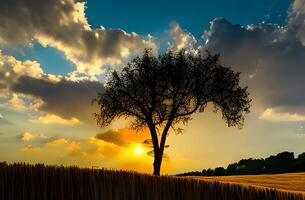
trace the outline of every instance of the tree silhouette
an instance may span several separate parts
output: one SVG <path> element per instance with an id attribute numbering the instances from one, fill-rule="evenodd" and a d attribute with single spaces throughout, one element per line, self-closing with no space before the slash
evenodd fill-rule
<path id="1" fill-rule="evenodd" d="M 261 159 L 255 159 L 251 158 L 247 159 L 243 159 L 235 163 L 229 164 L 225 170 L 223 167 L 217 167 L 214 169 L 203 169 L 202 172 L 197 171 L 187 172 L 180 174 L 176 174 L 179 176 L 212 176 L 235 175 L 244 175 L 267 174 L 277 174 L 282 173 L 301 172 L 305 172 L 305 152 L 301 154 L 296 158 L 294 157 L 294 153 L 285 151 L 277 154 L 278 155 L 272 155 L 264 159 L 260 158 Z"/>
<path id="2" fill-rule="evenodd" d="M 176 126 L 180 123 L 186 124 L 191 119 L 191 115 L 197 111 L 203 112 L 208 103 L 213 103 L 215 112 L 221 110 L 224 121 L 230 126 L 242 127 L 244 119 L 244 114 L 249 112 L 250 100 L 248 96 L 247 87 L 243 88 L 239 86 L 239 73 L 233 72 L 230 68 L 224 67 L 219 63 L 219 54 L 212 55 L 208 52 L 204 55 L 200 53 L 190 53 L 184 50 L 175 53 L 170 51 L 158 57 L 154 56 L 151 50 L 145 50 L 143 56 L 135 58 L 130 62 L 119 72 L 114 70 L 105 84 L 105 91 L 99 94 L 94 101 L 98 103 L 99 107 L 99 112 L 94 114 L 98 124 L 103 127 L 109 125 L 114 119 L 122 117 L 133 119 L 131 123 L 131 128 L 138 130 L 145 127 L 149 128 L 153 145 L 154 165 L 154 175 L 160 175 L 160 170 L 166 139 L 171 128 L 176 131 L 182 130 Z"/>

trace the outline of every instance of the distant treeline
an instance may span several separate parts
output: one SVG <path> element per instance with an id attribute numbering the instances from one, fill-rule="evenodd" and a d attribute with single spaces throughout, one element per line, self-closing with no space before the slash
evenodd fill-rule
<path id="1" fill-rule="evenodd" d="M 204 170 L 200 172 L 199 171 L 187 172 L 182 174 L 178 174 L 178 176 L 214 176 L 237 175 L 244 175 L 267 174 L 287 173 L 292 172 L 305 172 L 305 152 L 299 155 L 296 159 L 293 152 L 284 152 L 274 155 L 264 159 L 243 159 L 236 163 L 231 164 L 230 163 L 226 169 L 222 167 L 218 167 L 214 169 L 209 168 Z"/>

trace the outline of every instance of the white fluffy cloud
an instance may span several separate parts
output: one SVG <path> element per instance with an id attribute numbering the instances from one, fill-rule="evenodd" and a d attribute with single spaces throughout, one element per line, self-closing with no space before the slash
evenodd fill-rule
<path id="1" fill-rule="evenodd" d="M 28 132 L 23 132 L 25 133 L 21 134 L 21 140 L 24 142 L 29 142 L 37 139 L 44 140 L 51 138 L 47 136 L 46 136 L 43 134 L 35 134 Z"/>
<path id="2" fill-rule="evenodd" d="M 305 72 L 305 59 L 304 32 L 305 26 L 304 22 L 305 16 L 305 1 L 301 0 L 295 0 L 288 12 L 287 26 L 280 26 L 276 24 L 267 24 L 263 23 L 254 25 L 241 26 L 237 24 L 233 24 L 227 20 L 222 18 L 216 19 L 211 22 L 210 29 L 203 34 L 203 39 L 208 42 L 200 48 L 208 49 L 213 52 L 219 52 L 222 63 L 227 66 L 231 66 L 235 70 L 241 72 L 242 84 L 249 85 L 250 93 L 253 99 L 254 106 L 258 106 L 264 110 L 268 108 L 280 108 L 287 118 L 288 113 L 295 113 L 301 116 L 305 113 L 305 86 L 304 82 Z M 266 113 L 270 115 L 270 110 Z"/>
<path id="3" fill-rule="evenodd" d="M 40 99 L 31 97 L 31 96 L 22 95 L 22 94 L 13 93 L 10 91 L 4 95 L 0 95 L 0 99 L 2 103 L 0 103 L 0 108 L 3 108 L 19 112 L 23 112 L 25 111 L 32 110 L 37 111 L 43 103 Z"/>
<path id="4" fill-rule="evenodd" d="M 49 124 L 55 124 L 70 125 L 74 125 L 82 123 L 77 119 L 78 118 L 73 117 L 70 119 L 65 119 L 59 116 L 52 114 L 47 114 L 40 116 L 36 119 L 31 119 L 30 121 L 34 123 Z"/>
<path id="5" fill-rule="evenodd" d="M 183 30 L 177 22 L 172 22 L 170 26 L 170 35 L 169 48 L 174 51 L 178 51 L 184 48 L 185 49 L 192 49 L 196 43 L 197 42 L 194 36 L 189 32 L 185 30 Z"/>
<path id="6" fill-rule="evenodd" d="M 270 108 L 268 108 L 261 114 L 260 119 L 277 122 L 294 122 L 305 121 L 305 115 L 302 115 L 295 113 L 282 112 L 276 109 Z"/>
<path id="7" fill-rule="evenodd" d="M 84 73 L 93 75 L 102 73 L 102 66 L 109 65 L 119 65 L 131 56 L 141 52 L 146 47 L 156 49 L 156 45 L 152 40 L 152 36 L 141 37 L 135 33 L 127 33 L 120 29 L 107 29 L 102 27 L 98 29 L 92 29 L 88 23 L 85 14 L 86 3 L 72 0 L 46 0 L 36 3 L 30 0 L 10 0 L 10 1 L 0 1 L 0 42 L 4 44 L 12 45 L 31 45 L 35 42 L 38 42 L 44 46 L 51 46 L 65 53 L 66 58 L 76 65 L 78 73 Z"/>
<path id="8" fill-rule="evenodd" d="M 35 139 L 35 136 L 28 132 L 24 132 L 21 137 L 21 140 L 27 142 L 33 139 L 34 137 Z"/>
<path id="9" fill-rule="evenodd" d="M 20 112 L 31 110 L 38 111 L 45 111 L 50 114 L 37 119 L 36 122 L 47 123 L 75 124 L 79 123 L 79 120 L 86 122 L 94 122 L 92 114 L 95 110 L 91 103 L 92 99 L 96 96 L 98 92 L 102 92 L 103 88 L 102 84 L 95 80 L 57 76 L 44 73 L 38 62 L 29 60 L 22 61 L 18 60 L 12 56 L 5 55 L 0 52 L 0 108 L 8 109 Z"/>
<path id="10" fill-rule="evenodd" d="M 43 73 L 43 71 L 38 62 L 29 60 L 21 61 L 16 59 L 15 57 L 3 54 L 1 50 L 0 51 L 0 87 L 1 89 L 6 88 L 13 82 L 17 79 L 22 76 L 26 76 L 40 78 L 43 76 L 48 77 L 48 75 Z"/>

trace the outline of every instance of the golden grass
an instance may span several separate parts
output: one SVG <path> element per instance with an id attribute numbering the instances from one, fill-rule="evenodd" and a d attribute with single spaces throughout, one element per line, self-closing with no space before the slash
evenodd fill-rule
<path id="1" fill-rule="evenodd" d="M 299 192 L 304 192 L 305 194 L 305 173 L 287 173 L 283 174 L 274 174 L 252 175 L 245 175 L 227 176 L 223 176 L 199 177 L 201 176 L 196 177 L 192 177 L 192 178 L 196 178 L 201 180 L 212 181 L 218 181 L 226 183 L 234 183 L 238 184 L 249 185 L 259 187 L 265 187 L 284 190 Z"/>
<path id="2" fill-rule="evenodd" d="M 228 183 L 221 183 L 213 181 L 204 181 L 196 179 L 190 179 L 171 176 L 164 176 L 158 177 L 146 174 L 142 174 L 134 172 L 99 169 L 93 169 L 73 167 L 49 166 L 40 165 L 12 164 L 0 163 L 0 199 L 7 200 L 23 199 L 35 200 L 54 199 L 58 200 L 82 199 L 99 200 L 97 199 L 116 200 L 132 199 L 139 200 L 157 200 L 161 199 L 168 200 L 244 200 L 305 200 L 304 196 L 298 193 L 294 193 L 267 188 L 259 188 Z"/>

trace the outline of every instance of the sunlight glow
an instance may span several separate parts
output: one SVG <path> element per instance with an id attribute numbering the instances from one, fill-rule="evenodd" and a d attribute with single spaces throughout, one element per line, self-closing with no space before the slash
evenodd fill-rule
<path id="1" fill-rule="evenodd" d="M 142 147 L 141 146 L 137 146 L 135 149 L 135 154 L 140 155 L 144 153 L 144 151 Z"/>

